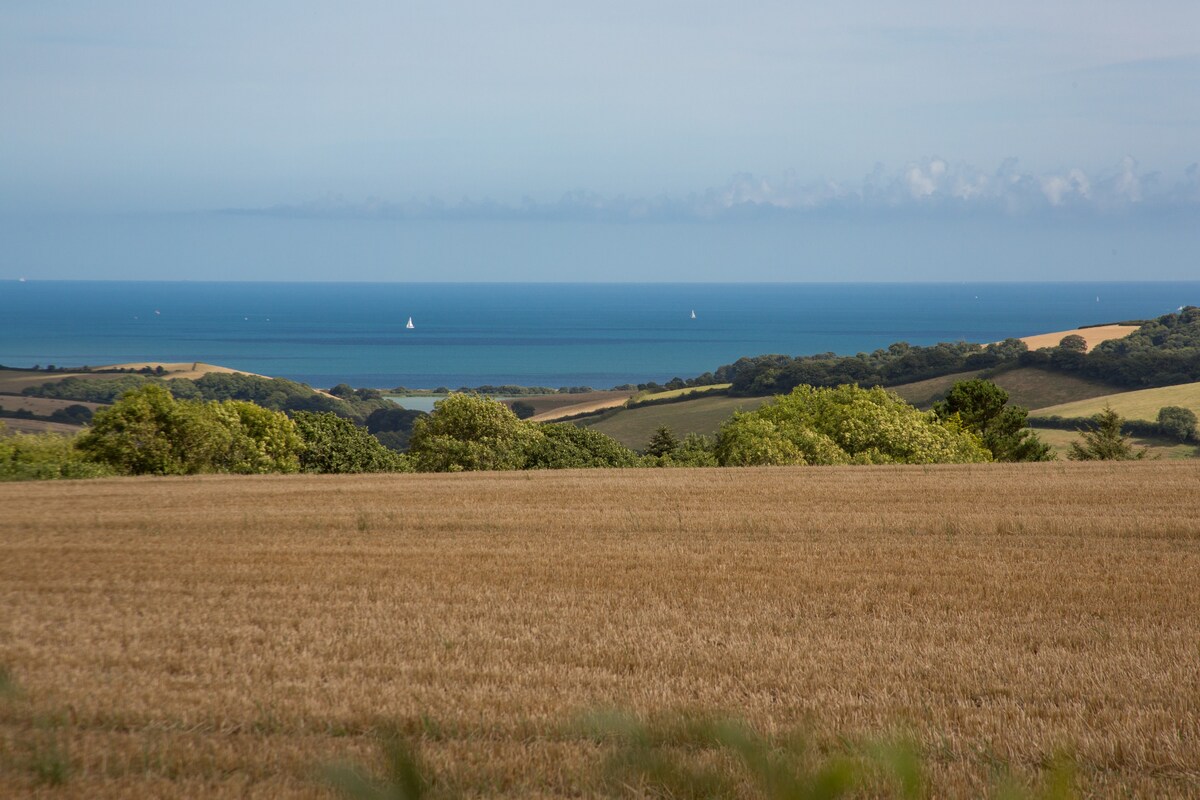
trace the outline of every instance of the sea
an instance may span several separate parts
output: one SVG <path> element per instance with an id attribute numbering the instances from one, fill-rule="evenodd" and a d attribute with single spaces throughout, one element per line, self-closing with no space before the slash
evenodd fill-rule
<path id="1" fill-rule="evenodd" d="M 865 353 L 898 341 L 921 345 L 960 340 L 984 343 L 1080 326 L 1156 317 L 1186 305 L 1200 305 L 1200 282 L 988 283 L 328 283 L 26 281 L 0 281 L 0 364 L 14 367 L 100 365 L 135 361 L 206 362 L 328 388 L 339 383 L 389 389 L 501 385 L 606 387 L 695 376 L 753 354 Z"/>

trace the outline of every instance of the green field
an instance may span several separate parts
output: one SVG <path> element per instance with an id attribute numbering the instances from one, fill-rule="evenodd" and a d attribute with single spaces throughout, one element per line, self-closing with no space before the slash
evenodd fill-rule
<path id="1" fill-rule="evenodd" d="M 1130 436 L 1130 442 L 1137 447 L 1145 447 L 1149 450 L 1147 458 L 1178 459 L 1196 458 L 1200 455 L 1200 449 L 1191 444 L 1182 444 L 1169 438 L 1142 436 Z M 1079 433 L 1071 430 L 1034 428 L 1035 433 L 1042 441 L 1051 446 L 1055 454 L 1061 459 L 1066 459 L 1071 443 L 1081 441 Z"/>
<path id="2" fill-rule="evenodd" d="M 735 410 L 753 410 L 771 398 L 765 397 L 731 397 L 722 395 L 659 405 L 652 405 L 639 408 L 623 409 L 607 414 L 593 422 L 585 420 L 581 423 L 613 437 L 627 446 L 639 449 L 645 447 L 651 435 L 661 426 L 668 426 L 679 438 L 691 433 L 714 435 L 722 423 L 732 415 Z"/>
<path id="3" fill-rule="evenodd" d="M 615 438 L 632 448 L 642 448 L 656 429 L 665 425 L 680 437 L 690 433 L 713 435 L 734 410 L 752 410 L 767 401 L 768 397 L 744 398 L 724 395 L 620 410 L 579 422 Z M 1113 398 L 1119 388 L 1097 381 L 1030 367 L 1004 371 L 990 378 L 1009 393 L 1011 402 L 1027 409 L 1099 397 Z M 955 383 L 982 376 L 983 371 L 972 371 L 889 387 L 894 392 L 910 403 L 926 408 L 945 395 Z M 696 389 L 684 389 L 652 396 L 657 397 L 677 396 Z"/>
<path id="4" fill-rule="evenodd" d="M 1107 403 L 1126 419 L 1156 421 L 1160 407 L 1168 406 L 1182 406 L 1200 415 L 1200 382 L 1125 392 L 1038 408 L 1034 413 L 1038 416 L 1089 417 L 1101 412 Z"/>
<path id="5" fill-rule="evenodd" d="M 1008 392 L 1011 403 L 1030 409 L 1075 402 L 1101 396 L 1109 396 L 1122 392 L 1122 388 L 1094 380 L 1032 367 L 1020 367 L 998 373 L 987 378 Z M 985 370 L 960 373 L 887 388 L 921 409 L 930 407 L 934 401 L 942 399 L 955 383 L 984 376 Z"/>
<path id="6" fill-rule="evenodd" d="M 906 401 L 920 408 L 928 409 L 935 401 L 942 399 L 956 383 L 979 377 L 984 371 L 979 370 L 960 373 L 889 387 L 889 391 L 894 392 Z"/>

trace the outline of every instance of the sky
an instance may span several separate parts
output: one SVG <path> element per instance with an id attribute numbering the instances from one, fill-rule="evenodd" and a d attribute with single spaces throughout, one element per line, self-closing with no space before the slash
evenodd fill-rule
<path id="1" fill-rule="evenodd" d="M 1200 5 L 1193 0 L 948 2 L 805 4 L 790 2 L 255 2 L 41 2 L 0 3 L 0 238 L 0 279 L 511 280 L 947 280 L 974 273 L 981 279 L 1193 278 L 1200 270 Z"/>

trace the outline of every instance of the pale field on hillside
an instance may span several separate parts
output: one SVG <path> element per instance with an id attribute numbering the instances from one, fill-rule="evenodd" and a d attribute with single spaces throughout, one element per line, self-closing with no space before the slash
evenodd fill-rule
<path id="1" fill-rule="evenodd" d="M 1167 406 L 1179 406 L 1187 408 L 1200 415 L 1200 382 L 1131 391 L 1037 409 L 1033 413 L 1039 416 L 1088 417 L 1099 413 L 1107 404 L 1127 419 L 1155 421 L 1161 408 Z"/>
<path id="2" fill-rule="evenodd" d="M 117 378 L 126 373 L 94 372 L 53 372 L 7 369 L 0 369 L 0 392 L 18 394 L 27 387 L 57 382 L 69 377 L 100 380 Z M 166 373 L 161 377 L 174 378 L 197 378 L 209 373 L 256 375 L 226 367 L 198 362 L 135 362 L 91 367 L 95 370 L 131 369 L 138 370 L 147 367 L 154 368 L 162 365 Z"/>
<path id="3" fill-rule="evenodd" d="M 200 362 L 163 362 L 150 361 L 146 362 L 136 362 L 108 365 L 95 369 L 123 369 L 140 370 L 146 368 L 154 369 L 161 366 L 165 372 L 164 377 L 177 378 L 198 378 L 210 373 L 227 374 L 240 374 L 264 377 L 256 373 L 247 372 L 227 367 Z"/>
<path id="4" fill-rule="evenodd" d="M 1063 747 L 1072 752 L 1087 796 L 1195 797 L 1200 772 L 1200 464 L 1156 463 L 600 471 L 445 475 L 224 477 L 0 484 L 0 657 L 24 695 L 0 701 L 0 796 L 23 795 L 54 752 L 71 766 L 65 785 L 40 791 L 54 797 L 329 797 L 315 769 L 334 760 L 376 763 L 371 732 L 392 722 L 418 737 L 439 793 L 459 789 L 502 797 L 593 796 L 606 748 L 570 724 L 584 710 L 619 707 L 644 716 L 700 708 L 739 716 L 768 734 L 803 725 L 822 748 L 906 730 L 923 749 L 933 796 L 980 796 L 1003 764 L 1029 775 Z"/>
<path id="5" fill-rule="evenodd" d="M 607 390 L 573 394 L 561 394 L 534 396 L 520 399 L 535 408 L 536 412 L 530 419 L 536 422 L 547 422 L 576 415 L 596 412 L 620 407 L 637 392 Z"/>
<path id="6" fill-rule="evenodd" d="M 11 394 L 0 394 L 0 408 L 10 411 L 25 409 L 35 414 L 48 416 L 57 410 L 66 408 L 75 405 L 81 405 L 93 411 L 103 407 L 102 404 L 91 402 L 35 397 Z"/>
<path id="7" fill-rule="evenodd" d="M 0 436 L 16 433 L 44 433 L 48 432 L 67 435 L 74 435 L 81 432 L 82 427 L 77 425 L 39 420 L 9 417 L 0 418 L 4 428 L 0 428 Z"/>
<path id="8" fill-rule="evenodd" d="M 1019 338 L 1027 345 L 1030 350 L 1057 346 L 1064 337 L 1070 335 L 1078 335 L 1085 339 L 1089 350 L 1104 341 L 1122 338 L 1139 329 L 1136 325 L 1103 325 L 1094 327 L 1083 328 L 1033 335 Z"/>

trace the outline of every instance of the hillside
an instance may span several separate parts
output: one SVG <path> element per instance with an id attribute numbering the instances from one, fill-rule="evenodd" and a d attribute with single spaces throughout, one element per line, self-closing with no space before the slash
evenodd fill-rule
<path id="1" fill-rule="evenodd" d="M 1037 416 L 1090 417 L 1100 412 L 1107 404 L 1127 419 L 1155 421 L 1160 408 L 1167 406 L 1179 406 L 1187 408 L 1200 415 L 1200 382 L 1179 385 L 1131 391 L 1099 396 L 1074 402 L 1070 402 L 1038 408 L 1032 413 Z"/>
<path id="2" fill-rule="evenodd" d="M 570 416 L 595 412 L 622 406 L 635 392 L 628 391 L 605 391 L 601 390 L 584 393 L 537 395 L 519 398 L 519 400 L 533 407 L 536 413 L 531 419 L 537 422 L 547 422 Z"/>
<path id="3" fill-rule="evenodd" d="M 1139 325 L 1127 325 L 1113 324 L 1074 329 L 1028 336 L 1019 338 L 1032 350 L 1049 347 L 1056 347 L 1065 336 L 1074 335 L 1082 337 L 1086 342 L 1089 350 L 1102 342 L 1123 338 L 1139 329 Z"/>
<path id="4" fill-rule="evenodd" d="M 210 373 L 254 375 L 258 377 L 266 377 L 226 367 L 199 362 L 168 363 L 164 362 L 139 362 L 92 367 L 89 371 L 53 371 L 0 368 L 0 394 L 19 394 L 27 387 L 60 382 L 68 378 L 77 378 L 87 380 L 106 380 L 125 374 L 140 374 L 140 370 L 147 369 L 152 370 L 161 366 L 164 371 L 156 375 L 166 378 L 197 378 Z"/>
<path id="5" fill-rule="evenodd" d="M 332 797 L 319 778 L 322 765 L 350 761 L 380 770 L 374 735 L 391 727 L 416 741 L 439 796 L 532 798 L 604 796 L 601 767 L 616 747 L 580 726 L 582 711 L 623 707 L 651 718 L 685 712 L 729 713 L 780 737 L 801 724 L 816 748 L 835 752 L 900 728 L 911 736 L 925 760 L 929 797 L 980 797 L 1007 763 L 1026 781 L 1063 748 L 1074 755 L 1080 797 L 1194 797 L 1200 696 L 1194 689 L 1200 636 L 1200 508 L 1192 494 L 1200 464 L 1154 463 L 925 467 L 652 470 L 497 474 L 97 480 L 0 486 L 0 584 L 6 588 L 0 663 L 22 694 L 0 699 L 0 795 L 74 797 Z M 64 765 L 64 786 L 35 784 L 56 763 Z"/>
<path id="6" fill-rule="evenodd" d="M 717 396 L 628 409 L 621 409 L 591 421 L 586 419 L 580 423 L 613 437 L 627 446 L 636 449 L 644 448 L 653 432 L 661 426 L 668 426 L 679 438 L 691 433 L 714 436 L 723 421 L 729 418 L 735 410 L 752 410 L 771 398 L 765 397 L 739 397 Z"/>
<path id="7" fill-rule="evenodd" d="M 1194 459 L 1200 457 L 1200 447 L 1191 443 L 1181 443 L 1176 440 L 1161 436 L 1131 435 L 1129 441 L 1136 448 L 1145 448 L 1149 459 Z M 1081 442 L 1079 431 L 1057 428 L 1045 428 L 1034 425 L 1032 428 L 1041 441 L 1049 445 L 1056 456 L 1060 459 L 1067 459 L 1072 444 Z"/>

